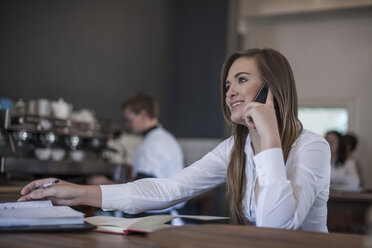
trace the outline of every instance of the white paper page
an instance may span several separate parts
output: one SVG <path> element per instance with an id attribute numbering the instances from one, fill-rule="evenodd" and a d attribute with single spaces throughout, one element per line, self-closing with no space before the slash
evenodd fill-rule
<path id="1" fill-rule="evenodd" d="M 129 226 L 130 229 L 143 229 L 146 227 L 151 227 L 168 222 L 178 217 L 179 216 L 165 215 L 152 215 L 154 216 L 150 216 L 139 218 L 137 219 L 139 220 Z"/>
<path id="2" fill-rule="evenodd" d="M 197 215 L 178 215 L 173 217 L 177 217 L 191 219 L 207 221 L 218 220 L 230 219 L 230 217 L 213 216 Z"/>
<path id="3" fill-rule="evenodd" d="M 165 215 L 154 215 L 152 216 L 143 217 L 137 218 L 123 218 L 108 216 L 96 216 L 85 218 L 85 221 L 93 225 L 98 226 L 98 230 L 116 232 L 122 232 L 126 230 L 131 229 L 140 231 L 149 232 L 160 229 L 168 227 L 173 227 L 170 225 L 163 224 L 171 220 L 178 217 L 177 216 Z"/>
<path id="4" fill-rule="evenodd" d="M 44 200 L 42 201 L 33 201 L 15 202 L 10 202 L 0 203 L 0 210 L 11 209 L 27 208 L 34 207 L 38 207 L 36 208 L 43 207 L 53 207 L 52 202 L 49 200 Z"/>
<path id="5" fill-rule="evenodd" d="M 43 208 L 37 207 L 24 208 L 14 209 L 8 209 L 1 211 L 0 212 L 0 218 L 58 218 L 75 217 L 79 218 L 84 216 L 84 214 L 66 206 L 57 206 L 53 207 L 41 207 Z"/>
<path id="6" fill-rule="evenodd" d="M 20 218 L 10 219 L 8 218 L 4 220 L 0 218 L 0 227 L 17 226 L 32 226 L 53 225 L 66 225 L 83 224 L 84 222 L 83 218 L 44 218 L 36 219 L 38 218 L 28 219 L 18 219 Z"/>
<path id="7" fill-rule="evenodd" d="M 133 218 L 129 219 L 116 217 L 108 216 L 95 216 L 91 217 L 85 218 L 85 221 L 93 225 L 98 226 L 114 226 L 122 228 L 123 230 L 126 229 L 132 224 L 136 222 L 142 218 Z"/>
<path id="8" fill-rule="evenodd" d="M 4 209 L 0 211 L 0 226 L 21 225 L 32 225 L 41 224 L 46 225 L 61 224 L 82 223 L 84 214 L 80 212 L 76 211 L 69 207 L 65 206 L 57 206 L 55 207 L 40 207 L 18 208 Z"/>

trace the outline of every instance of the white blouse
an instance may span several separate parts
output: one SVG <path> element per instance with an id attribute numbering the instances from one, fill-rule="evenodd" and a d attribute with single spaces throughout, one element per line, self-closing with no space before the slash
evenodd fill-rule
<path id="1" fill-rule="evenodd" d="M 248 135 L 245 150 L 247 156 L 246 165 L 247 187 L 243 204 L 245 217 L 257 226 L 327 232 L 326 222 L 327 218 L 327 203 L 329 195 L 330 177 L 330 151 L 328 143 L 321 137 L 309 131 L 304 130 L 292 147 L 285 165 L 283 159 L 282 150 L 278 148 L 267 149 L 254 156 L 250 139 Z M 101 185 L 103 209 L 118 209 L 130 213 L 137 213 L 152 209 L 162 209 L 197 196 L 225 182 L 227 166 L 234 139 L 229 137 L 201 159 L 179 173 L 167 178 L 158 178 L 144 179 L 125 184 L 109 185 Z M 260 187 L 257 202 L 254 198 L 254 185 L 257 177 Z"/>

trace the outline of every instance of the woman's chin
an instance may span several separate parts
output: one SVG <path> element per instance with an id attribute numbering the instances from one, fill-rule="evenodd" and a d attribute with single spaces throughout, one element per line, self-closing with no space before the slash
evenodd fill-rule
<path id="1" fill-rule="evenodd" d="M 234 115 L 234 114 L 230 116 L 231 120 L 234 124 L 243 125 L 245 126 L 246 125 L 244 120 L 243 119 L 241 115 Z"/>

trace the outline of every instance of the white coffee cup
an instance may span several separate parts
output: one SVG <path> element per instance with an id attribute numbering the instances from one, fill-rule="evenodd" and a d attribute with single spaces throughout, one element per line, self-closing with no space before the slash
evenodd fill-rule
<path id="1" fill-rule="evenodd" d="M 51 108 L 50 101 L 46 99 L 41 99 L 43 98 L 39 99 L 38 98 L 37 105 L 37 111 L 38 115 L 45 117 L 46 116 L 50 116 L 51 112 Z"/>
<path id="2" fill-rule="evenodd" d="M 43 160 L 49 160 L 51 156 L 51 149 L 47 148 L 36 148 L 35 150 L 35 154 L 38 159 Z"/>
<path id="3" fill-rule="evenodd" d="M 64 159 L 66 154 L 66 151 L 64 149 L 58 148 L 54 148 L 56 149 L 52 149 L 51 154 L 51 156 L 52 160 L 56 161 L 60 161 Z"/>

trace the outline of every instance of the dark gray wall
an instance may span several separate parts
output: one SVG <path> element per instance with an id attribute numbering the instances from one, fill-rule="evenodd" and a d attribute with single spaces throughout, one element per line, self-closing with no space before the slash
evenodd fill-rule
<path id="1" fill-rule="evenodd" d="M 93 108 L 100 117 L 119 120 L 120 114 L 120 102 L 136 91 L 145 89 L 153 93 L 159 100 L 163 99 L 162 90 L 167 84 L 167 70 L 169 35 L 168 0 L 136 0 L 130 1 L 100 0 L 42 1 L 38 0 L 30 1 L 10 0 L 0 2 L 0 28 L 1 32 L 0 47 L 0 89 L 1 95 L 17 99 L 21 97 L 26 100 L 43 97 L 51 99 L 63 97 L 77 108 Z"/>
<path id="2" fill-rule="evenodd" d="M 219 105 L 218 75 L 225 53 L 225 45 L 227 0 L 188 1 L 156 0 L 69 0 L 62 1 L 38 0 L 1 0 L 0 8 L 0 95 L 16 100 L 20 98 L 27 100 L 43 97 L 55 100 L 62 96 L 66 101 L 73 103 L 76 109 L 85 108 L 94 109 L 98 117 L 121 122 L 120 102 L 135 92 L 141 90 L 149 91 L 159 100 L 161 107 L 161 122 L 177 136 L 198 137 L 220 137 L 222 133 L 222 121 Z"/>
<path id="3" fill-rule="evenodd" d="M 179 0 L 175 2 L 173 16 L 173 27 L 172 31 L 173 39 L 171 71 L 170 94 L 171 103 L 169 106 L 168 111 L 176 114 L 177 118 L 171 119 L 169 129 L 178 136 L 191 137 L 221 137 L 223 133 L 223 118 L 220 105 L 220 82 L 219 80 L 220 72 L 226 53 L 227 14 L 228 0 Z"/>

